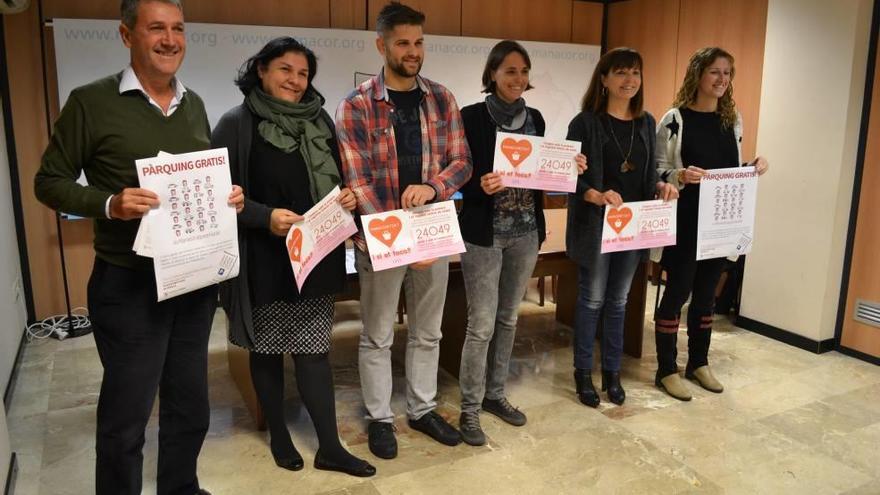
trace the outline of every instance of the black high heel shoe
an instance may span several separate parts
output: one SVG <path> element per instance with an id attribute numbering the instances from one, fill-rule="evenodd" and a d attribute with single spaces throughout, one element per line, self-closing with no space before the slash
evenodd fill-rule
<path id="1" fill-rule="evenodd" d="M 620 380 L 620 371 L 607 371 L 603 370 L 602 375 L 602 391 L 607 391 L 608 397 L 611 402 L 618 405 L 622 405 L 625 400 L 625 391 L 621 385 Z"/>
<path id="2" fill-rule="evenodd" d="M 600 402 L 600 398 L 593 385 L 590 370 L 580 369 L 575 369 L 574 374 L 577 395 L 580 402 L 590 407 L 597 408 Z"/>
<path id="3" fill-rule="evenodd" d="M 350 465 L 343 465 L 323 458 L 320 449 L 315 454 L 314 465 L 315 469 L 340 472 L 358 477 L 370 477 L 376 474 L 376 468 L 366 461 L 358 458 L 353 458 L 356 461 Z"/>

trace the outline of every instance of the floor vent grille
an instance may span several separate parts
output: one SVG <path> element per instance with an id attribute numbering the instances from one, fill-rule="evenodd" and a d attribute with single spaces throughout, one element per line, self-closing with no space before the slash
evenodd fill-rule
<path id="1" fill-rule="evenodd" d="M 867 301 L 859 299 L 856 303 L 854 318 L 855 320 L 865 324 L 880 328 L 880 303 L 877 302 Z"/>

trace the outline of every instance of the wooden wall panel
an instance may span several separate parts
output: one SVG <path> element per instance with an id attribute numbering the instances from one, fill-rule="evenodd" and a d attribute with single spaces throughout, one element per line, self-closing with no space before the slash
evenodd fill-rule
<path id="1" fill-rule="evenodd" d="M 601 45 L 603 15 L 604 5 L 600 3 L 577 1 L 572 1 L 572 15 L 571 42 L 592 45 Z"/>
<path id="2" fill-rule="evenodd" d="M 609 5 L 607 33 L 608 48 L 627 46 L 638 50 L 642 55 L 644 64 L 643 71 L 643 80 L 645 100 L 645 108 L 659 120 L 670 107 L 680 80 L 676 79 L 676 64 L 678 49 L 679 20 L 680 0 L 630 0 Z"/>
<path id="3" fill-rule="evenodd" d="M 252 0 L 244 2 L 209 0 L 185 0 L 184 7 L 187 22 L 194 22 L 307 27 L 329 27 L 331 19 L 331 4 L 362 4 L 367 0 L 338 0 L 306 1 L 297 2 L 293 8 L 289 0 Z M 44 18 L 79 18 L 118 19 L 120 15 L 119 8 L 120 0 L 94 0 L 73 2 L 69 0 L 41 0 Z"/>
<path id="4" fill-rule="evenodd" d="M 457 36 L 462 34 L 462 0 L 406 0 L 402 2 L 424 13 L 426 17 L 424 32 L 432 34 Z M 379 12 L 388 2 L 387 0 L 363 0 L 367 2 L 368 20 L 368 28 L 372 30 L 376 29 L 376 18 Z"/>
<path id="5" fill-rule="evenodd" d="M 194 22 L 257 25 L 311 27 L 316 28 L 326 28 L 330 26 L 330 5 L 328 0 L 318 1 L 298 1 L 293 3 L 288 0 L 252 0 L 243 2 L 237 1 L 197 0 L 186 0 L 185 7 L 187 21 Z"/>
<path id="6" fill-rule="evenodd" d="M 367 16 L 366 9 L 366 0 L 330 0 L 330 27 L 340 29 L 356 29 L 361 30 L 366 29 L 367 24 L 366 21 Z"/>
<path id="7" fill-rule="evenodd" d="M 78 1 L 74 2 L 69 0 L 40 0 L 42 7 L 44 19 L 63 18 L 120 19 L 120 0 L 100 0 Z M 35 4 L 37 0 L 30 3 Z"/>
<path id="8" fill-rule="evenodd" d="M 572 30 L 572 0 L 544 0 L 539 4 L 531 0 L 462 0 L 462 35 L 467 36 L 523 40 L 559 42 L 570 42 Z"/>
<path id="9" fill-rule="evenodd" d="M 30 270 L 36 317 L 41 318 L 66 311 L 54 212 L 43 206 L 36 200 L 33 190 L 33 178 L 39 166 L 41 155 L 48 141 L 40 47 L 41 22 L 36 3 L 22 14 L 3 16 L 8 65 L 13 69 L 9 70 L 10 99 L 20 180 L 26 243 L 30 262 Z M 71 279 L 71 298 L 74 305 L 85 306 L 86 279 L 82 275 L 90 270 L 93 258 L 92 243 L 92 226 L 90 221 L 69 222 L 65 228 L 67 261 L 79 279 Z"/>
<path id="10" fill-rule="evenodd" d="M 742 150 L 744 160 L 751 160 L 755 155 L 763 64 L 767 15 L 767 0 L 681 0 L 681 8 L 676 77 L 677 85 L 683 79 L 689 58 L 697 49 L 707 46 L 721 46 L 735 57 L 736 76 L 734 80 L 734 98 L 744 120 L 744 132 Z"/>
<path id="11" fill-rule="evenodd" d="M 880 358 L 880 328 L 865 325 L 852 319 L 857 298 L 880 303 L 880 259 L 877 255 L 880 251 L 880 205 L 880 196 L 876 192 L 880 187 L 880 76 L 880 51 L 878 51 L 875 68 L 872 96 L 872 105 L 862 178 L 860 198 L 846 306 L 841 337 L 841 345 L 875 357 Z"/>

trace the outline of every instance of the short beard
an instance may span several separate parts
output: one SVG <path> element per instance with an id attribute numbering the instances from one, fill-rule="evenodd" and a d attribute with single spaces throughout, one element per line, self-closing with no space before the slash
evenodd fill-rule
<path id="1" fill-rule="evenodd" d="M 396 74 L 401 77 L 408 78 L 414 77 L 418 75 L 420 71 L 422 66 L 422 62 L 420 61 L 416 70 L 412 73 L 408 72 L 403 62 L 397 63 L 390 60 L 386 61 L 387 66 L 390 70 Z"/>

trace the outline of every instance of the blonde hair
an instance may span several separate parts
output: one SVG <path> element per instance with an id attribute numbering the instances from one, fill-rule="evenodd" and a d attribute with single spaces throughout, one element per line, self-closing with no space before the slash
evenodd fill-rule
<path id="1" fill-rule="evenodd" d="M 719 58 L 726 58 L 731 64 L 730 84 L 724 94 L 719 98 L 716 113 L 720 114 L 722 126 L 727 129 L 735 127 L 737 119 L 736 105 L 733 96 L 733 79 L 735 74 L 734 57 L 728 52 L 718 47 L 705 47 L 696 51 L 690 59 L 683 82 L 672 105 L 678 108 L 693 105 L 696 101 L 700 81 L 706 69 L 710 66 Z"/>

